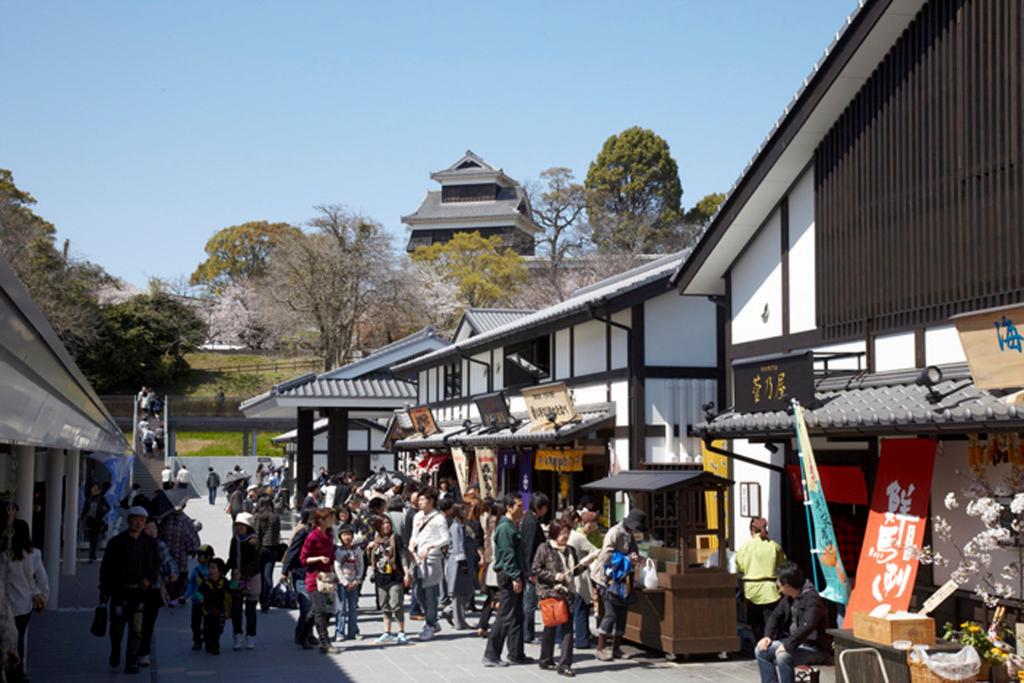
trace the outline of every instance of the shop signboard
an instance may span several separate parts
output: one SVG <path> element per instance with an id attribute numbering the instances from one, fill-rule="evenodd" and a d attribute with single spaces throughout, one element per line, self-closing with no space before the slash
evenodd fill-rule
<path id="1" fill-rule="evenodd" d="M 518 450 L 510 448 L 499 449 L 499 460 L 501 469 L 505 470 L 518 469 Z"/>
<path id="2" fill-rule="evenodd" d="M 909 607 L 918 568 L 915 549 L 922 547 L 927 519 L 937 442 L 933 438 L 900 439 L 883 439 L 873 496 L 857 571 L 857 582 L 850 599 L 844 623 L 845 628 L 852 628 L 854 613 L 866 614 L 883 605 L 888 606 L 891 612 L 904 611 Z"/>
<path id="3" fill-rule="evenodd" d="M 497 455 L 494 449 L 486 448 L 477 448 L 475 452 L 478 479 L 480 487 L 480 494 L 482 498 L 490 497 L 494 498 L 498 496 L 497 487 Z"/>
<path id="4" fill-rule="evenodd" d="M 727 456 L 709 450 L 702 440 L 701 445 L 703 470 L 723 478 L 729 479 L 729 466 Z M 719 522 L 718 518 L 717 491 L 704 492 L 707 515 L 707 529 L 717 531 Z M 729 498 L 728 493 L 724 493 L 724 507 L 726 511 L 725 528 L 728 528 L 728 520 Z M 712 442 L 712 446 L 719 449 L 723 449 L 727 446 L 725 440 L 716 440 Z M 711 548 L 717 548 L 717 537 L 711 536 Z"/>
<path id="5" fill-rule="evenodd" d="M 954 322 L 969 365 L 975 386 L 982 389 L 995 389 L 1024 386 L 1024 305 L 993 309 L 955 317 Z"/>
<path id="6" fill-rule="evenodd" d="M 578 419 L 574 404 L 565 383 L 553 383 L 541 386 L 522 388 L 521 394 L 525 402 L 529 417 L 533 425 L 529 431 L 541 431 L 553 429 Z"/>
<path id="7" fill-rule="evenodd" d="M 414 430 L 424 436 L 429 436 L 439 431 L 429 406 L 419 406 L 408 409 L 408 413 L 413 425 Z"/>
<path id="8" fill-rule="evenodd" d="M 583 448 L 564 449 L 564 450 L 550 449 L 538 449 L 536 452 L 534 468 L 538 470 L 561 472 L 583 472 Z"/>
<path id="9" fill-rule="evenodd" d="M 795 399 L 805 406 L 814 402 L 814 383 L 813 356 L 811 352 L 733 365 L 735 405 L 736 412 L 744 413 L 753 412 L 785 411 L 790 408 L 791 401 Z"/>
<path id="10" fill-rule="evenodd" d="M 468 457 L 462 448 L 452 447 L 451 449 L 452 459 L 460 491 L 466 491 L 469 483 L 470 474 Z"/>
<path id="11" fill-rule="evenodd" d="M 496 392 L 475 398 L 475 403 L 479 412 L 481 424 L 485 427 L 496 428 L 506 428 L 512 425 L 513 421 L 503 392 Z"/>

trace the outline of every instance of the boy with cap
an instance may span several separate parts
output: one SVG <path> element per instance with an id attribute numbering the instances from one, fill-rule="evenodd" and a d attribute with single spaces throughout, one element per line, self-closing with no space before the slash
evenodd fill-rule
<path id="1" fill-rule="evenodd" d="M 158 583 L 161 562 L 157 541 L 143 532 L 150 513 L 142 506 L 134 506 L 129 509 L 127 518 L 128 528 L 109 541 L 100 566 L 100 603 L 110 605 L 110 629 L 111 651 L 109 661 L 111 668 L 118 669 L 121 659 L 121 641 L 126 625 L 129 630 L 125 660 L 125 673 L 139 673 L 138 658 L 143 639 L 143 610 L 147 592 Z"/>
<path id="2" fill-rule="evenodd" d="M 196 554 L 197 565 L 190 571 L 187 579 L 184 597 L 190 599 L 192 603 L 191 612 L 191 628 L 193 636 L 193 650 L 199 651 L 203 646 L 203 630 L 204 612 L 202 602 L 202 596 L 197 592 L 200 582 L 209 577 L 209 564 L 214 555 L 212 546 L 203 544 L 198 550 Z"/>
<path id="3" fill-rule="evenodd" d="M 203 637 L 207 653 L 218 655 L 220 639 L 226 619 L 226 615 L 232 611 L 232 587 L 226 578 L 226 566 L 223 560 L 219 558 L 212 558 L 207 564 L 208 574 L 198 582 L 196 596 L 200 604 L 203 622 Z"/>
<path id="4" fill-rule="evenodd" d="M 256 649 L 257 603 L 261 589 L 261 576 L 259 536 L 256 532 L 256 519 L 250 512 L 240 512 L 235 519 L 233 535 L 227 564 L 232 574 L 232 578 L 237 585 L 237 594 L 233 597 L 231 613 L 234 637 L 233 649 L 240 650 L 243 645 L 243 605 L 245 616 L 244 645 L 246 649 Z"/>

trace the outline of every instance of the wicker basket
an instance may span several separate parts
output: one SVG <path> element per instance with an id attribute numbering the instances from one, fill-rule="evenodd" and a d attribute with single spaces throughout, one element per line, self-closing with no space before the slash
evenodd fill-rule
<path id="1" fill-rule="evenodd" d="M 925 663 L 912 661 L 908 655 L 908 665 L 910 673 L 910 679 L 911 683 L 977 683 L 978 677 L 974 676 L 964 679 L 956 679 L 958 680 L 944 678 L 932 672 Z"/>

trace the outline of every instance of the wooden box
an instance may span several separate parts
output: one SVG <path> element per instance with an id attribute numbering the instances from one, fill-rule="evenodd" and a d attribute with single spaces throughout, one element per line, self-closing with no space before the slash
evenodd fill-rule
<path id="1" fill-rule="evenodd" d="M 923 616 L 910 619 L 888 619 L 873 617 L 863 613 L 854 613 L 853 632 L 855 637 L 884 645 L 889 645 L 898 640 L 907 640 L 914 644 L 934 645 L 936 641 L 936 632 L 934 619 Z"/>

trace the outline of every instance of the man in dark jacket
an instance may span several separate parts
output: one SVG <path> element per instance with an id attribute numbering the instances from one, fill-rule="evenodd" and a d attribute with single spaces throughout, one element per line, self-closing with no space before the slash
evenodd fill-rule
<path id="1" fill-rule="evenodd" d="M 504 496 L 505 516 L 499 520 L 494 533 L 494 568 L 497 575 L 499 592 L 498 596 L 499 608 L 497 617 L 488 639 L 483 659 L 484 667 L 505 667 L 508 663 L 525 664 L 535 661 L 524 654 L 523 627 L 523 592 L 529 572 L 529 568 L 522 536 L 518 527 L 524 513 L 521 496 L 517 493 L 511 493 Z M 501 653 L 506 644 L 507 638 L 508 662 L 501 660 Z"/>
<path id="2" fill-rule="evenodd" d="M 99 483 L 92 483 L 89 489 L 89 495 L 82 508 L 82 521 L 87 533 L 89 545 L 89 563 L 95 562 L 101 537 L 105 531 L 107 526 L 105 519 L 110 509 L 110 505 L 105 499 Z"/>
<path id="3" fill-rule="evenodd" d="M 525 642 L 533 643 L 536 639 L 535 617 L 538 605 L 535 580 L 532 574 L 532 564 L 538 548 L 545 543 L 544 533 L 541 527 L 541 521 L 548 513 L 549 499 L 544 493 L 534 493 L 531 498 L 530 511 L 525 513 L 520 527 L 526 556 L 528 571 L 531 575 L 526 583 L 523 596 L 525 625 L 524 630 Z"/>
<path id="4" fill-rule="evenodd" d="M 128 529 L 109 540 L 100 568 L 100 603 L 109 604 L 111 652 L 109 661 L 111 668 L 119 668 L 121 653 L 121 641 L 125 626 L 129 629 L 125 659 L 125 673 L 138 673 L 138 654 L 142 639 L 143 609 L 147 593 L 158 581 L 161 561 L 157 540 L 142 532 L 150 515 L 145 508 L 137 506 L 128 510 Z"/>
<path id="5" fill-rule="evenodd" d="M 210 505 L 215 505 L 217 491 L 221 483 L 220 477 L 211 465 L 208 469 L 208 473 L 206 481 L 208 492 L 208 500 Z"/>
<path id="6" fill-rule="evenodd" d="M 305 567 L 300 560 L 300 555 L 303 545 L 311 530 L 308 512 L 302 512 L 300 524 L 293 530 L 289 545 L 282 560 L 281 581 L 290 581 L 292 586 L 296 593 L 299 607 L 299 613 L 294 633 L 294 641 L 304 649 L 311 649 L 316 642 L 312 639 L 314 623 L 310 616 L 312 604 L 305 585 L 306 571 Z"/>
<path id="7" fill-rule="evenodd" d="M 795 666 L 828 662 L 831 642 L 826 632 L 828 619 L 825 605 L 810 581 L 805 581 L 802 570 L 794 562 L 783 562 L 776 570 L 777 582 L 783 596 L 767 621 L 764 638 L 759 641 L 756 648 L 756 657 L 762 683 L 792 683 L 795 679 Z"/>

